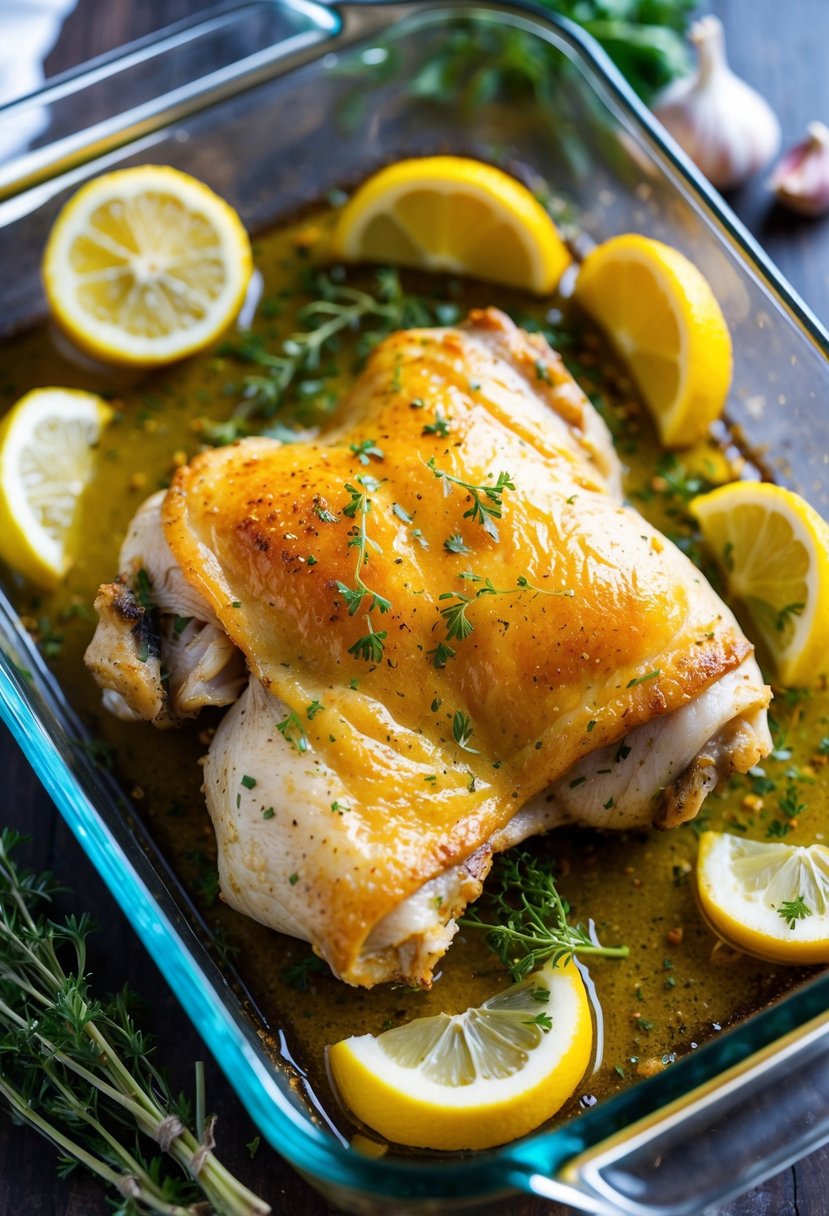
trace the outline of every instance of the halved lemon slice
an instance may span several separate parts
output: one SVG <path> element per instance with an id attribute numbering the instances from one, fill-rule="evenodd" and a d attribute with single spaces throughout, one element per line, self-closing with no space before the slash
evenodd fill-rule
<path id="1" fill-rule="evenodd" d="M 706 544 L 726 577 L 728 594 L 743 604 L 775 664 L 778 679 L 785 685 L 808 685 L 829 671 L 829 525 L 803 498 L 791 491 L 768 483 L 736 482 L 691 500 L 690 511 L 699 522 Z"/>
<path id="2" fill-rule="evenodd" d="M 253 268 L 250 241 L 236 212 L 203 183 L 170 167 L 147 165 L 106 174 L 88 183 L 64 205 L 50 233 L 43 261 L 43 278 L 47 300 L 58 323 L 83 350 L 106 362 L 137 366 L 156 366 L 176 360 L 204 348 L 233 321 L 243 302 Z"/>
<path id="3" fill-rule="evenodd" d="M 330 1071 L 346 1104 L 360 1120 L 389 1140 L 402 1144 L 444 1150 L 479 1149 L 510 1141 L 536 1128 L 560 1108 L 576 1087 L 588 1065 L 592 1047 L 591 1015 L 581 975 L 572 962 L 555 967 L 548 965 L 477 1007 L 459 1015 L 442 1014 L 418 1020 L 375 1036 L 365 1035 L 344 1040 L 329 1048 Z"/>
<path id="4" fill-rule="evenodd" d="M 10 566 L 41 586 L 54 586 L 65 574 L 71 564 L 70 539 L 80 497 L 91 475 L 95 456 L 94 449 L 113 412 L 101 398 L 86 392 L 57 388 L 44 388 L 32 391 L 19 400 L 0 424 L 0 555 Z"/>
<path id="5" fill-rule="evenodd" d="M 726 833 L 705 832 L 701 835 L 697 872 L 698 897 L 704 914 L 716 933 L 746 952 L 779 963 L 804 964 L 829 962 L 829 849 L 822 845 L 798 846 L 775 842 L 757 842 Z"/>
<path id="6" fill-rule="evenodd" d="M 625 360 L 655 422 L 662 442 L 669 446 L 689 446 L 703 437 L 709 426 L 722 412 L 731 382 L 732 354 L 730 335 L 719 304 L 703 275 L 685 256 L 669 246 L 638 234 L 624 234 L 606 241 L 589 254 L 580 269 L 575 288 L 575 299 L 606 333 L 614 347 Z"/>
<path id="7" fill-rule="evenodd" d="M 519 288 L 543 295 L 552 292 L 572 259 L 549 215 L 526 187 L 500 169 L 475 160 L 450 155 L 404 160 L 385 168 L 366 181 L 341 211 L 332 239 L 332 256 L 349 261 L 383 262 L 435 271 L 448 271 Z"/>

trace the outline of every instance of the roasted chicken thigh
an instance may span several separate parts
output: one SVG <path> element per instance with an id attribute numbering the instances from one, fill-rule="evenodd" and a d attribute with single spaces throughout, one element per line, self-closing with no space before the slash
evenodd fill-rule
<path id="1" fill-rule="evenodd" d="M 262 437 L 200 454 L 142 509 L 125 542 L 119 580 L 99 592 L 101 622 L 87 658 L 115 713 L 168 725 L 209 704 L 230 704 L 204 763 L 204 789 L 217 836 L 222 896 L 254 919 L 309 941 L 343 980 L 363 986 L 394 978 L 425 985 L 455 932 L 455 917 L 480 891 L 494 852 L 567 821 L 605 828 L 675 824 L 694 816 L 708 791 L 733 770 L 746 771 L 771 749 L 765 714 L 770 695 L 735 618 L 688 559 L 621 499 L 620 466 L 601 418 L 542 338 L 526 334 L 496 310 L 485 310 L 457 328 L 401 331 L 378 346 L 340 409 L 341 424 L 313 441 L 285 445 Z M 155 664 L 136 662 L 134 649 L 152 628 Z M 149 590 L 152 609 L 135 598 L 138 578 Z"/>

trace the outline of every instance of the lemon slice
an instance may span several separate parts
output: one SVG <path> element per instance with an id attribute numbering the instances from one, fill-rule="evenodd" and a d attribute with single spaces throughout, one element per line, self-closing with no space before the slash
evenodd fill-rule
<path id="1" fill-rule="evenodd" d="M 704 914 L 717 934 L 746 952 L 774 962 L 797 964 L 829 963 L 829 849 L 822 845 L 798 846 L 775 842 L 757 842 L 726 833 L 705 832 L 701 835 L 697 872 L 698 897 Z"/>
<path id="2" fill-rule="evenodd" d="M 44 388 L 30 392 L 17 402 L 0 424 L 0 555 L 10 566 L 38 584 L 51 588 L 63 577 L 71 564 L 69 543 L 80 497 L 91 476 L 95 457 L 94 448 L 113 413 L 101 398 L 86 392 L 57 388 Z"/>
<path id="3" fill-rule="evenodd" d="M 527 290 L 542 295 L 553 291 L 571 258 L 551 218 L 527 188 L 502 170 L 474 160 L 449 155 L 400 161 L 376 173 L 359 188 L 341 212 L 332 237 L 332 256 L 346 260 L 384 262 L 435 271 L 448 271 Z"/>
<path id="4" fill-rule="evenodd" d="M 510 1141 L 536 1128 L 558 1110 L 574 1090 L 588 1066 L 592 1047 L 592 1021 L 584 984 L 573 962 L 553 968 L 549 963 L 528 978 L 462 1014 L 422 1018 L 376 1036 L 364 1035 L 343 1040 L 329 1049 L 329 1067 L 345 1103 L 361 1121 L 391 1141 L 412 1146 L 449 1150 L 485 1148 Z M 538 1024 L 539 1015 L 552 1023 L 549 1030 Z"/>
<path id="5" fill-rule="evenodd" d="M 57 322 L 81 348 L 105 362 L 150 367 L 174 361 L 205 347 L 231 323 L 241 307 L 253 269 L 250 241 L 236 212 L 203 183 L 170 167 L 143 166 L 102 175 L 86 185 L 65 204 L 51 231 L 43 260 L 43 281 L 48 302 Z"/>
<path id="6" fill-rule="evenodd" d="M 672 247 L 637 234 L 625 234 L 608 240 L 590 253 L 580 269 L 575 288 L 575 299 L 606 333 L 618 353 L 624 358 L 651 414 L 664 445 L 681 447 L 693 444 L 705 435 L 711 422 L 721 415 L 731 382 L 732 354 L 730 335 L 719 304 L 705 278 L 689 260 Z"/>
<path id="7" fill-rule="evenodd" d="M 807 502 L 793 492 L 768 483 L 736 482 L 691 500 L 690 511 L 699 522 L 705 541 L 725 575 L 729 594 L 744 605 L 775 664 L 778 679 L 785 685 L 808 685 L 829 671 L 829 526 Z"/>

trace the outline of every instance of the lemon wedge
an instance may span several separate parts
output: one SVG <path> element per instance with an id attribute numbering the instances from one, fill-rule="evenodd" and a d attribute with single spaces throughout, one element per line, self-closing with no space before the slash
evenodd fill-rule
<path id="1" fill-rule="evenodd" d="M 768 483 L 735 482 L 693 499 L 688 507 L 699 523 L 709 549 L 726 577 L 728 594 L 743 604 L 774 662 L 778 679 L 785 685 L 808 685 L 829 671 L 829 524 L 803 499 L 792 491 Z"/>
<path id="2" fill-rule="evenodd" d="M 92 474 L 95 456 L 94 449 L 113 413 L 102 399 L 88 392 L 56 388 L 44 388 L 32 391 L 19 400 L 0 424 L 0 555 L 11 567 L 39 585 L 51 587 L 57 584 L 71 566 L 70 539 L 80 497 Z"/>
<path id="3" fill-rule="evenodd" d="M 448 271 L 545 295 L 553 291 L 571 258 L 550 216 L 527 188 L 500 169 L 475 160 L 450 155 L 404 160 L 379 171 L 357 190 L 340 214 L 332 238 L 332 255 L 347 261 L 383 262 L 435 271 Z"/>
<path id="4" fill-rule="evenodd" d="M 592 1021 L 584 984 L 573 962 L 552 967 L 549 963 L 526 979 L 460 1015 L 441 1014 L 416 1020 L 376 1036 L 364 1035 L 342 1040 L 329 1049 L 329 1067 L 344 1102 L 362 1122 L 392 1142 L 441 1150 L 481 1149 L 510 1141 L 533 1130 L 556 1112 L 573 1092 L 588 1066 L 592 1048 Z"/>
<path id="5" fill-rule="evenodd" d="M 243 302 L 252 271 L 252 254 L 248 236 L 236 212 L 203 183 L 172 168 L 149 165 L 108 173 L 89 182 L 71 198 L 59 214 L 48 239 L 42 269 L 45 292 L 55 320 L 83 350 L 105 362 L 148 367 L 167 363 L 199 351 L 221 334 L 234 319 Z"/>
<path id="6" fill-rule="evenodd" d="M 600 245 L 587 256 L 580 269 L 575 288 L 575 299 L 603 330 L 627 364 L 657 427 L 660 438 L 666 446 L 689 446 L 703 437 L 711 424 L 722 412 L 731 382 L 732 352 L 730 336 L 722 311 L 707 281 L 696 267 L 678 251 L 658 241 L 636 234 L 623 234 Z"/>
<path id="7" fill-rule="evenodd" d="M 829 849 L 822 845 L 798 846 L 775 842 L 757 842 L 727 833 L 705 832 L 701 835 L 697 872 L 697 891 L 702 910 L 713 929 L 728 942 L 748 953 L 770 961 L 794 964 L 829 963 Z"/>

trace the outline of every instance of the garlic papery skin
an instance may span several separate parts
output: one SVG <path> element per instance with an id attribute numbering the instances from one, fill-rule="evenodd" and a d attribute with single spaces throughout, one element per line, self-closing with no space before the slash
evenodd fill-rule
<path id="1" fill-rule="evenodd" d="M 829 128 L 821 122 L 812 122 L 807 129 L 809 137 L 785 154 L 771 176 L 769 186 L 775 193 L 779 202 L 792 210 L 813 217 L 829 212 Z"/>
<path id="2" fill-rule="evenodd" d="M 685 151 L 713 184 L 722 189 L 736 187 L 766 164 L 780 147 L 780 126 L 776 116 L 764 98 L 732 72 L 727 63 L 723 27 L 715 16 L 705 16 L 691 27 L 689 38 L 696 48 L 698 58 L 697 75 L 676 81 L 654 105 L 654 112 Z"/>

